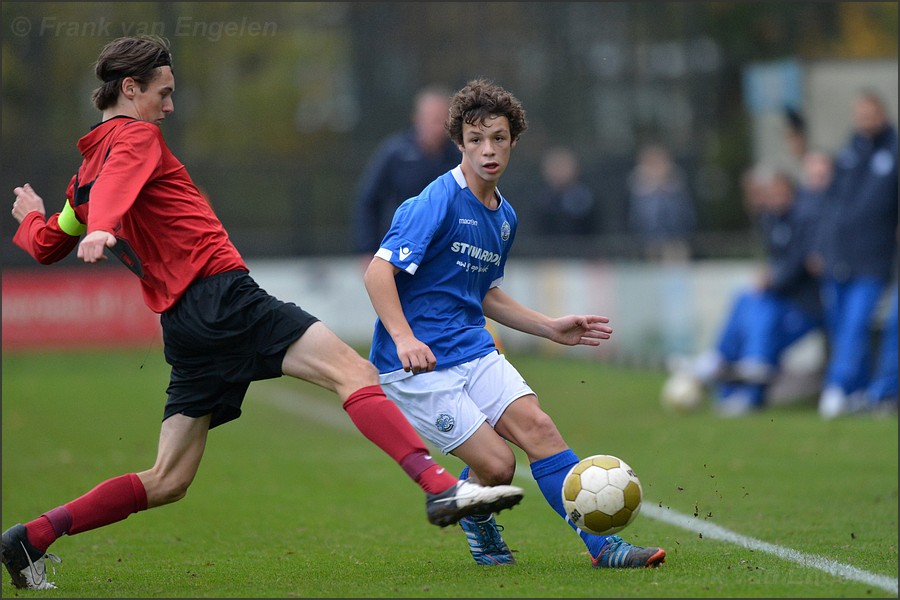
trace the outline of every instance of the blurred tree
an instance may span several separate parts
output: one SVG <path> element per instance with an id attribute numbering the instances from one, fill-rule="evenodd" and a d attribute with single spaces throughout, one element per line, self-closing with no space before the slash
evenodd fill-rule
<path id="1" fill-rule="evenodd" d="M 863 58 L 881 58 L 885 56 L 885 50 L 893 48 L 892 56 L 897 57 L 898 35 L 898 2 L 870 2 L 860 3 L 844 2 L 839 4 L 838 19 L 839 35 L 832 52 L 841 56 Z"/>

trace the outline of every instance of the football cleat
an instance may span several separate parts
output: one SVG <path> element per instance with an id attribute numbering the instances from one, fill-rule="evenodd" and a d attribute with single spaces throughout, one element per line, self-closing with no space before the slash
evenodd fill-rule
<path id="1" fill-rule="evenodd" d="M 472 555 L 476 563 L 483 565 L 497 565 L 516 564 L 515 558 L 499 533 L 503 531 L 503 526 L 497 524 L 494 515 L 486 517 L 464 517 L 459 521 L 459 525 L 465 533 Z"/>
<path id="2" fill-rule="evenodd" d="M 3 532 L 2 537 L 2 562 L 11 576 L 13 586 L 22 589 L 56 589 L 57 586 L 46 579 L 47 569 L 46 560 L 58 563 L 62 560 L 54 554 L 43 553 L 32 546 L 28 540 L 26 527 L 20 523 Z M 51 564 L 51 568 L 55 575 L 55 569 Z"/>
<path id="3" fill-rule="evenodd" d="M 442 527 L 454 524 L 465 516 L 491 514 L 516 505 L 522 500 L 524 493 L 522 488 L 508 485 L 488 486 L 482 486 L 468 480 L 460 480 L 453 486 L 438 494 L 427 494 L 426 501 L 426 511 L 429 522 Z"/>
<path id="4" fill-rule="evenodd" d="M 654 568 L 665 562 L 666 553 L 663 549 L 656 547 L 641 547 L 631 545 L 618 536 L 609 536 L 609 542 L 600 552 L 596 558 L 591 557 L 593 567 L 600 568 Z"/>

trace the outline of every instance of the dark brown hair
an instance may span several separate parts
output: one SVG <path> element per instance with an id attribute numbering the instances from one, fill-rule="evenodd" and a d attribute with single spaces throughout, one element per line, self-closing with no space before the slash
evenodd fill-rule
<path id="1" fill-rule="evenodd" d="M 142 91 L 158 75 L 157 67 L 173 65 L 168 41 L 158 36 L 130 36 L 116 39 L 108 43 L 101 51 L 95 64 L 95 73 L 98 79 L 102 81 L 102 85 L 93 91 L 92 98 L 94 106 L 101 111 L 115 104 L 118 97 L 121 79 L 131 76 L 140 86 Z"/>
<path id="2" fill-rule="evenodd" d="M 516 141 L 528 126 L 524 109 L 517 98 L 501 87 L 485 79 L 476 79 L 470 81 L 453 96 L 447 125 L 448 135 L 459 145 L 463 144 L 462 130 L 464 124 L 484 124 L 489 117 L 504 116 L 508 119 L 512 141 Z"/>

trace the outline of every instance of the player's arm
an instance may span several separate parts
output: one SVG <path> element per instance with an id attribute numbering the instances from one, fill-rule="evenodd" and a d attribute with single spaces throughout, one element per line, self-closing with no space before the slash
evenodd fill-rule
<path id="1" fill-rule="evenodd" d="M 524 306 L 498 287 L 493 287 L 487 293 L 482 303 L 483 311 L 486 317 L 513 329 L 536 336 L 551 339 L 552 333 L 551 318 L 539 312 Z"/>
<path id="2" fill-rule="evenodd" d="M 370 263 L 364 275 L 364 283 L 371 302 L 381 322 L 393 340 L 397 349 L 397 353 L 404 370 L 415 372 L 432 371 L 436 365 L 436 358 L 428 346 L 416 338 L 404 314 L 396 284 L 395 277 L 399 269 L 386 260 L 375 257 Z"/>
<path id="3" fill-rule="evenodd" d="M 46 210 L 42 199 L 27 182 L 25 185 L 14 189 L 16 199 L 13 204 L 12 215 L 20 223 L 13 239 L 14 243 L 42 264 L 50 264 L 65 258 L 77 244 L 79 237 L 84 231 L 67 199 L 62 211 L 53 215 L 48 219 L 45 218 Z"/>
<path id="4" fill-rule="evenodd" d="M 608 318 L 596 315 L 570 315 L 558 318 L 553 318 L 522 305 L 498 287 L 493 287 L 487 293 L 482 303 L 485 316 L 510 328 L 566 345 L 599 345 L 600 341 L 610 337 L 612 329 L 606 325 Z"/>
<path id="5" fill-rule="evenodd" d="M 120 138 L 114 143 L 100 173 L 91 188 L 91 208 L 87 225 L 87 233 L 78 248 L 78 257 L 88 264 L 106 260 L 105 250 L 116 245 L 115 232 L 125 213 L 130 209 L 141 190 L 159 166 L 162 159 L 162 141 L 158 126 L 142 122 L 135 122 L 124 126 Z"/>

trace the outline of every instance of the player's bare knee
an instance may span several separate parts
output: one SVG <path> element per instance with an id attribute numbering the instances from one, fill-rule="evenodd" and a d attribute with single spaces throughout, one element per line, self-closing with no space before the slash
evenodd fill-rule
<path id="1" fill-rule="evenodd" d="M 340 372 L 345 381 L 343 382 L 346 387 L 354 389 L 379 384 L 379 378 L 376 367 L 371 362 L 355 353 L 354 355 L 348 356 Z"/>
<path id="2" fill-rule="evenodd" d="M 493 485 L 507 484 L 511 483 L 514 477 L 516 468 L 515 461 L 510 462 L 512 463 L 506 463 L 503 467 L 498 473 L 497 482 Z"/>
<path id="3" fill-rule="evenodd" d="M 363 377 L 364 379 L 373 383 L 377 383 L 379 379 L 379 373 L 375 366 L 370 362 L 364 358 L 360 358 L 360 363 L 358 368 L 360 373 L 360 377 Z"/>
<path id="4" fill-rule="evenodd" d="M 155 475 L 157 476 L 142 477 L 142 479 L 147 497 L 148 507 L 155 507 L 176 502 L 184 498 L 191 483 L 191 479 L 168 475 Z"/>
<path id="5" fill-rule="evenodd" d="M 164 482 L 158 491 L 158 495 L 157 496 L 159 504 L 168 504 L 176 502 L 182 499 L 186 496 L 190 483 L 189 481 L 174 481 L 170 482 Z"/>
<path id="6" fill-rule="evenodd" d="M 531 460 L 545 457 L 563 450 L 568 447 L 552 419 L 544 411 L 536 410 L 524 415 L 519 413 L 514 423 L 504 423 L 503 427 L 498 427 L 498 431 L 507 439 L 521 448 L 526 452 Z"/>
<path id="7" fill-rule="evenodd" d="M 480 467 L 478 473 L 478 481 L 484 486 L 507 485 L 512 481 L 515 473 L 515 461 L 513 456 L 513 461 L 492 461 Z"/>
<path id="8" fill-rule="evenodd" d="M 557 427 L 551 417 L 542 411 L 538 411 L 533 414 L 528 427 L 530 436 L 540 439 L 547 440 L 557 440 L 562 441 L 561 435 Z"/>

